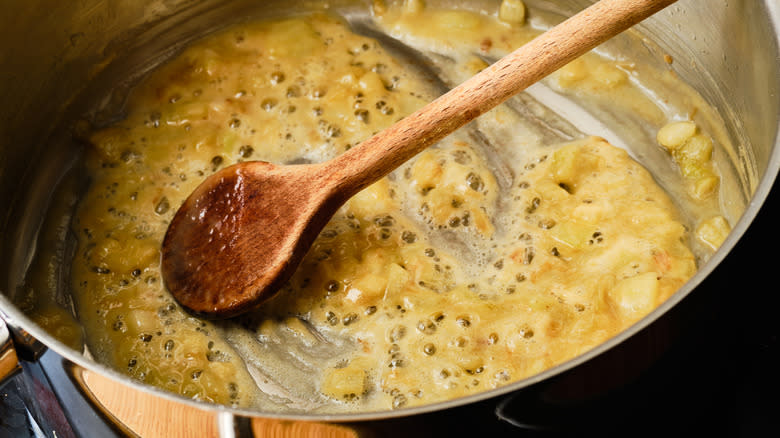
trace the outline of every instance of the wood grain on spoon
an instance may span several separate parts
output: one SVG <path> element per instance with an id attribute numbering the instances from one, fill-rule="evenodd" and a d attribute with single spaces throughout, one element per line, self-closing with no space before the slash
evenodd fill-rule
<path id="1" fill-rule="evenodd" d="M 253 309 L 275 294 L 292 275 L 316 237 L 339 207 L 356 193 L 384 176 L 427 147 L 606 40 L 674 2 L 676 0 L 602 0 L 521 47 L 423 108 L 334 159 L 320 164 L 279 166 L 264 162 L 244 162 L 225 168 L 206 179 L 181 206 L 169 226 L 162 247 L 162 273 L 166 286 L 183 307 L 198 315 L 209 318 L 228 318 Z"/>

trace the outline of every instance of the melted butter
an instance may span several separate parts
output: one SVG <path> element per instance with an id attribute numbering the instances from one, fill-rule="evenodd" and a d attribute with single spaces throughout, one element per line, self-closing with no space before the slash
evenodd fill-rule
<path id="1" fill-rule="evenodd" d="M 465 128 L 354 197 L 331 220 L 284 291 L 256 313 L 229 324 L 204 322 L 183 313 L 160 281 L 159 246 L 173 212 L 203 178 L 226 165 L 249 158 L 280 163 L 324 160 L 333 157 L 423 105 L 435 95 L 429 84 L 411 74 L 372 40 L 352 33 L 340 21 L 323 15 L 236 26 L 200 41 L 150 75 L 133 93 L 124 121 L 93 133 L 88 164 L 93 183 L 81 201 L 73 225 L 80 242 L 71 273 L 77 308 L 95 357 L 142 381 L 197 399 L 268 409 L 339 411 L 389 409 L 435 402 L 490 389 L 527 377 L 578 355 L 620 332 L 666 299 L 694 273 L 696 267 L 681 216 L 650 174 L 623 151 L 591 136 L 563 144 L 540 133 L 516 114 L 502 107 L 483 116 L 479 126 L 498 153 Z M 528 27 L 509 26 L 488 16 L 464 11 L 428 10 L 411 13 L 389 8 L 380 18 L 381 25 L 417 45 L 432 47 L 450 56 L 445 74 L 450 82 L 458 82 L 486 65 L 471 48 L 475 47 L 492 56 L 520 45 L 537 33 Z M 559 74 L 560 86 L 595 95 L 619 88 L 625 104 L 639 96 L 620 65 L 591 56 Z M 626 104 L 627 109 L 658 125 L 664 114 L 652 105 Z M 456 29 L 459 38 L 439 39 Z M 282 349 L 281 358 L 269 353 Z"/>

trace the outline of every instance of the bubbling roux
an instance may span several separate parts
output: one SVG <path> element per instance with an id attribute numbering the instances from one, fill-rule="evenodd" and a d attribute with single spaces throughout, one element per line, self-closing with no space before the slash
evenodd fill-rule
<path id="1" fill-rule="evenodd" d="M 92 183 L 80 202 L 72 225 L 79 242 L 71 273 L 77 311 L 84 326 L 93 356 L 139 380 L 196 399 L 269 410 L 328 412 L 383 410 L 430 403 L 487 390 L 527 377 L 581 354 L 625 329 L 667 299 L 696 271 L 696 260 L 689 246 L 688 223 L 650 174 L 623 150 L 597 137 L 579 136 L 566 142 L 542 136 L 519 114 L 503 105 L 429 149 L 348 201 L 325 228 L 286 288 L 259 311 L 229 322 L 204 322 L 181 311 L 161 282 L 159 248 L 168 223 L 179 204 L 208 174 L 243 159 L 287 163 L 322 161 L 335 156 L 435 98 L 431 84 L 404 67 L 372 39 L 352 33 L 341 19 L 317 15 L 234 26 L 197 42 L 144 79 L 133 92 L 122 121 L 91 133 L 87 165 Z M 460 41 L 476 40 L 482 53 L 512 49 L 531 38 L 538 31 L 465 10 L 385 10 L 380 24 L 418 44 L 434 45 L 453 62 L 448 81 L 456 81 L 485 66 L 484 61 L 451 42 L 434 39 L 450 28 L 459 29 Z M 638 94 L 614 62 L 591 55 L 558 75 L 559 86 L 595 93 L 617 86 Z M 706 154 L 677 153 L 699 170 L 690 178 L 716 178 L 709 191 L 717 187 L 717 172 Z M 694 136 L 709 141 L 695 126 L 670 128 L 665 137 L 676 151 Z M 506 21 L 518 21 L 517 1 L 510 1 Z M 648 104 L 647 117 L 660 118 Z"/>

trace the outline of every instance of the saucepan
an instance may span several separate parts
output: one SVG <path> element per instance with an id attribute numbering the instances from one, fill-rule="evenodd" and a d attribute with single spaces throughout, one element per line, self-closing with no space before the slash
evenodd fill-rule
<path id="1" fill-rule="evenodd" d="M 142 384 L 92 359 L 82 345 L 66 345 L 57 334 L 43 329 L 24 312 L 20 295 L 33 284 L 48 291 L 66 308 L 70 302 L 65 279 L 52 274 L 42 281 L 30 281 L 29 271 L 44 240 L 54 241 L 49 250 L 66 251 L 56 237 L 42 231 L 42 222 L 51 208 L 73 208 L 53 194 L 83 156 L 82 145 L 75 140 L 85 117 L 97 118 L 120 113 L 104 109 L 121 107 L 126 89 L 156 65 L 199 36 L 248 17 L 273 17 L 304 10 L 356 11 L 370 8 L 372 1 L 215 1 L 211 0 L 101 1 L 60 2 L 43 0 L 8 0 L 0 21 L 0 208 L 0 379 L 22 373 L 34 398 L 48 401 L 35 413 L 41 423 L 63 435 L 199 434 L 229 436 L 258 434 L 270 431 L 293 434 L 321 432 L 358 437 L 371 423 L 399 421 L 488 405 L 498 413 L 507 401 L 530 394 L 578 401 L 622 385 L 657 359 L 686 326 L 706 324 L 712 296 L 712 278 L 724 272 L 724 261 L 741 240 L 766 202 L 780 167 L 780 3 L 773 0 L 682 0 L 633 29 L 631 39 L 618 39 L 612 47 L 651 60 L 689 86 L 714 111 L 720 147 L 725 148 L 723 211 L 730 216 L 731 232 L 719 248 L 674 296 L 624 332 L 586 353 L 539 374 L 494 390 L 431 405 L 379 412 L 348 414 L 273 413 L 198 402 Z M 540 26 L 572 14 L 593 2 L 570 0 L 527 0 L 529 20 L 541 16 Z M 500 0 L 467 0 L 448 3 L 478 11 L 495 11 Z M 63 323 L 62 330 L 78 330 L 78 323 L 73 328 Z M 58 229 L 66 233 L 70 224 L 62 223 Z M 51 272 L 67 272 L 51 265 Z"/>

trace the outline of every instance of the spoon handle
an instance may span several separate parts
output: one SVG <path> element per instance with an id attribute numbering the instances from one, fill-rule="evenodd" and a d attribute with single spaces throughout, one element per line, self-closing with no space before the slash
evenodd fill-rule
<path id="1" fill-rule="evenodd" d="M 333 160 L 323 164 L 327 177 L 334 185 L 339 196 L 349 197 L 386 175 L 423 150 L 485 112 L 491 109 L 593 48 L 676 1 L 672 0 L 601 0 L 534 39 L 414 113 L 377 134 Z"/>

